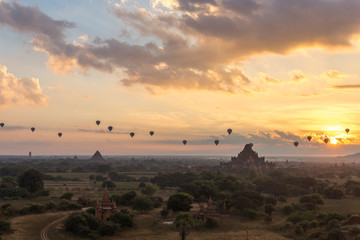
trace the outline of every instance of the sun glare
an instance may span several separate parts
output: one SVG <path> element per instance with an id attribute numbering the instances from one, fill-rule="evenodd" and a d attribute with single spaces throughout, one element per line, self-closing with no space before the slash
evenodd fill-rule
<path id="1" fill-rule="evenodd" d="M 330 143 L 333 144 L 337 144 L 338 142 L 338 141 L 335 137 L 331 137 L 330 135 L 329 140 L 330 138 Z"/>

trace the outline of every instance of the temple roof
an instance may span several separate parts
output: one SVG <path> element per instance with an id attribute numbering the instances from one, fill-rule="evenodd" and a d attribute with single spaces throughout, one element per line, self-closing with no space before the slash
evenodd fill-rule
<path id="1" fill-rule="evenodd" d="M 94 155 L 91 157 L 90 161 L 105 161 L 105 159 L 104 159 L 99 151 L 96 151 Z"/>
<path id="2" fill-rule="evenodd" d="M 258 155 L 259 154 L 252 149 L 253 145 L 252 143 L 248 143 L 250 144 L 246 144 L 244 148 L 238 155 L 236 158 L 236 160 L 244 161 L 255 162 L 260 161 L 258 160 L 263 160 L 263 158 L 259 158 Z"/>

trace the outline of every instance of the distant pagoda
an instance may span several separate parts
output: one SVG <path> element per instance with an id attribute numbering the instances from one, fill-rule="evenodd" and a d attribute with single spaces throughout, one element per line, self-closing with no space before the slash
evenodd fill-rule
<path id="1" fill-rule="evenodd" d="M 94 155 L 90 158 L 90 161 L 102 162 L 106 160 L 104 159 L 99 151 L 96 151 Z"/>
<path id="2" fill-rule="evenodd" d="M 275 164 L 267 162 L 267 160 L 265 163 L 265 157 L 259 157 L 257 152 L 256 152 L 252 149 L 253 145 L 254 144 L 250 143 L 245 145 L 244 149 L 239 153 L 237 157 L 233 157 L 231 158 L 231 162 L 225 163 L 222 164 L 222 167 L 227 168 L 247 168 L 254 169 L 271 168 L 275 166 Z"/>

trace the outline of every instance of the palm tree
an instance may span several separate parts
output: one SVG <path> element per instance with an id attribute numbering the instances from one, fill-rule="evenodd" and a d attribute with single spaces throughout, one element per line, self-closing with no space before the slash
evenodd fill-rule
<path id="1" fill-rule="evenodd" d="M 190 213 L 188 212 L 179 212 L 177 215 L 174 223 L 175 223 L 177 228 L 180 227 L 180 234 L 181 240 L 185 240 L 187 235 L 190 233 L 190 228 L 193 227 L 194 223 L 193 219 Z"/>

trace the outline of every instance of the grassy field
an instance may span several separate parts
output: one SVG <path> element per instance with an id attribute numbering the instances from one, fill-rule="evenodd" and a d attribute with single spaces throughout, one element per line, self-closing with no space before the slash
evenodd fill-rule
<path id="1" fill-rule="evenodd" d="M 29 215 L 17 217 L 11 219 L 13 232 L 12 233 L 3 235 L 2 238 L 4 240 L 40 240 L 40 233 L 43 227 L 49 223 L 69 214 L 68 212 L 62 212 L 60 213 L 50 213 L 38 215 Z"/>
<path id="2" fill-rule="evenodd" d="M 260 240 L 264 239 L 273 240 L 283 240 L 288 239 L 278 234 L 266 229 L 267 228 L 262 220 L 256 221 L 251 221 L 237 217 L 228 217 L 222 219 L 219 227 L 215 229 L 210 230 L 200 226 L 196 229 L 192 229 L 190 235 L 186 238 L 189 240 L 217 240 L 221 239 L 232 240 L 246 239 L 246 232 L 247 230 L 252 240 Z M 129 240 L 157 240 L 180 239 L 178 229 L 173 225 L 164 225 L 163 222 L 165 219 L 161 218 L 159 213 L 160 209 L 157 209 L 147 214 L 137 214 L 135 217 L 136 226 L 133 228 L 119 233 L 113 236 L 102 237 L 101 239 L 106 240 L 124 239 Z M 61 228 L 61 224 L 53 227 L 51 232 L 49 235 L 52 240 L 79 240 L 80 238 L 75 237 L 63 232 Z M 175 216 L 170 216 L 166 220 L 171 220 Z"/>

